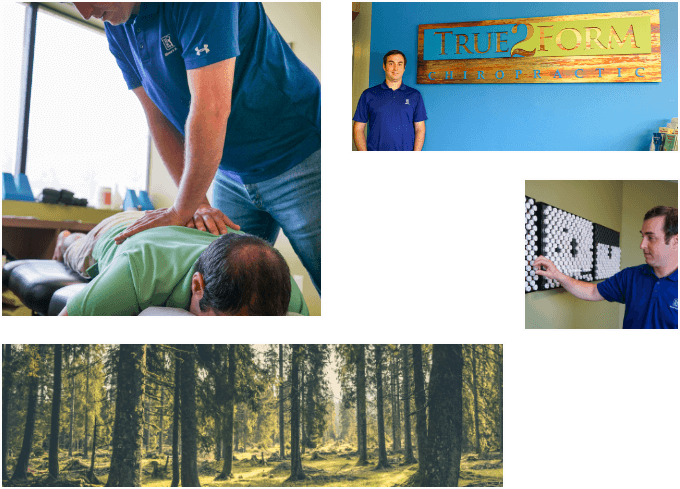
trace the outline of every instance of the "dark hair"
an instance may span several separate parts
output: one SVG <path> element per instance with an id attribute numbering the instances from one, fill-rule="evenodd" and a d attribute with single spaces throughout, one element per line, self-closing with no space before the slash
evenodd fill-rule
<path id="1" fill-rule="evenodd" d="M 678 209 L 673 207 L 658 206 L 648 211 L 645 215 L 644 221 L 653 218 L 661 216 L 665 216 L 664 226 L 663 229 L 665 233 L 665 243 L 669 244 L 670 238 L 678 234 Z"/>
<path id="2" fill-rule="evenodd" d="M 291 280 L 288 265 L 280 253 L 265 241 L 257 237 L 245 234 L 227 233 L 211 243 L 203 252 L 196 263 L 196 271 L 202 274 L 205 284 L 203 296 L 199 303 L 200 311 L 212 310 L 224 313 L 237 313 L 245 307 L 250 315 L 286 315 L 289 305 L 291 293 Z"/>
<path id="3" fill-rule="evenodd" d="M 390 51 L 384 55 L 383 60 L 383 65 L 385 66 L 388 57 L 393 55 L 398 54 L 402 56 L 404 60 L 404 65 L 405 67 L 407 62 L 406 60 L 406 56 L 401 51 L 397 50 L 392 50 Z"/>

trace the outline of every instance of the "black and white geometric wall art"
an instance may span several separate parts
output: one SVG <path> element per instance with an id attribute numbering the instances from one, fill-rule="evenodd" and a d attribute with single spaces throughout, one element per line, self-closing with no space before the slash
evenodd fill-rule
<path id="1" fill-rule="evenodd" d="M 540 277 L 535 272 L 533 268 L 533 263 L 538 255 L 538 225 L 537 206 L 535 200 L 525 196 L 525 293 L 536 291 L 540 288 L 538 284 Z"/>
<path id="2" fill-rule="evenodd" d="M 621 254 L 620 241 L 620 233 L 595 223 L 594 228 L 595 262 L 594 265 L 594 280 L 602 280 L 608 278 L 620 271 Z"/>
<path id="3" fill-rule="evenodd" d="M 578 280 L 589 282 L 608 278 L 620 270 L 620 260 L 619 233 L 581 217 L 542 202 L 537 202 L 532 198 L 525 196 L 525 293 L 548 290 L 561 287 L 560 282 L 537 275 L 533 269 L 533 260 L 542 255 L 552 261 L 561 272 Z"/>
<path id="4" fill-rule="evenodd" d="M 544 203 L 540 203 L 538 207 L 541 214 L 541 235 L 540 239 L 542 255 L 552 261 L 561 272 L 575 279 L 589 282 L 593 280 L 592 272 L 593 264 L 593 223 L 585 219 Z M 543 290 L 558 287 L 560 283 L 551 279 L 544 279 Z"/>

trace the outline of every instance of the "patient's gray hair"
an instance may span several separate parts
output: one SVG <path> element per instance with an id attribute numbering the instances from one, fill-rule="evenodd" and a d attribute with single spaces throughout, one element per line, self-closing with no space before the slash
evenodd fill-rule
<path id="1" fill-rule="evenodd" d="M 289 268 L 281 254 L 264 240 L 248 234 L 227 233 L 211 243 L 201 255 L 196 264 L 196 270 L 203 275 L 205 286 L 203 297 L 198 303 L 202 311 L 210 309 L 224 313 L 237 313 L 245 308 L 250 315 L 285 315 L 289 305 L 292 287 Z"/>

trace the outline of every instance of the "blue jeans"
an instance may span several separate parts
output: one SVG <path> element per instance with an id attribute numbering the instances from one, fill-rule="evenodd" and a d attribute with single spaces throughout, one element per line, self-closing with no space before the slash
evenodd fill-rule
<path id="1" fill-rule="evenodd" d="M 317 292 L 321 295 L 321 161 L 320 150 L 317 151 L 291 169 L 273 178 L 254 184 L 245 184 L 235 181 L 219 169 L 216 173 L 213 190 L 213 206 L 219 209 L 233 221 L 240 226 L 242 231 L 260 237 L 273 245 L 281 228 L 289 240 L 295 252 L 308 272 Z"/>

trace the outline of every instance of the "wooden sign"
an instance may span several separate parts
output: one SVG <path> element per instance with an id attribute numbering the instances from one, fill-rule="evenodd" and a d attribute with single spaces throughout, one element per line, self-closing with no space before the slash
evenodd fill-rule
<path id="1" fill-rule="evenodd" d="M 659 10 L 638 11 L 472 22 L 419 25 L 417 84 L 476 83 L 562 83 L 607 82 L 661 82 L 660 35 Z"/>

